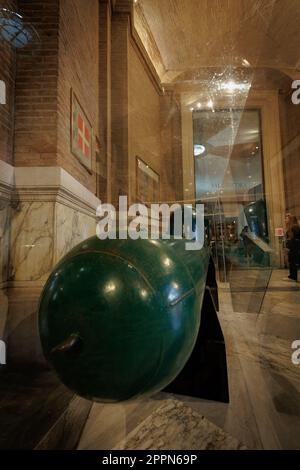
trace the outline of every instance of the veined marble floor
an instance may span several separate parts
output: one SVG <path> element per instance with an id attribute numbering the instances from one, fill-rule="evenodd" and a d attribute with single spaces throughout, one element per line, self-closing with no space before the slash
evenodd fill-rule
<path id="1" fill-rule="evenodd" d="M 162 426 L 168 424 L 169 416 L 162 410 L 167 409 L 171 398 L 180 401 L 188 410 L 193 409 L 198 417 L 203 416 L 209 421 L 225 431 L 224 445 L 228 448 L 236 448 L 236 441 L 250 449 L 300 449 L 300 365 L 293 365 L 291 359 L 291 343 L 296 339 L 300 339 L 300 283 L 294 284 L 282 280 L 288 273 L 283 270 L 274 270 L 268 279 L 268 288 L 264 293 L 259 312 L 237 311 L 236 303 L 233 307 L 232 296 L 228 289 L 219 288 L 220 304 L 219 316 L 226 342 L 230 397 L 230 403 L 227 404 L 161 393 L 147 400 L 115 405 L 94 404 L 79 443 L 78 449 L 112 449 L 129 442 L 139 442 L 138 432 L 147 429 L 147 438 L 151 440 L 151 419 L 161 420 Z M 175 444 L 172 448 L 196 449 L 199 438 L 199 449 L 203 443 L 198 429 L 196 433 L 182 432 L 184 442 Z M 245 291 L 238 294 L 245 297 L 246 302 L 237 304 L 245 306 L 252 295 Z M 149 446 L 155 448 L 155 441 Z M 157 425 L 153 437 L 157 434 Z"/>

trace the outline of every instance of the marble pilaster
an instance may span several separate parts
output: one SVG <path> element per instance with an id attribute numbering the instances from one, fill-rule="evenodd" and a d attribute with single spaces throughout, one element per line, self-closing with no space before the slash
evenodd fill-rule
<path id="1" fill-rule="evenodd" d="M 14 177 L 14 188 L 12 193 L 11 228 L 9 239 L 9 260 L 7 280 L 7 284 L 9 303 L 9 312 L 6 327 L 9 360 L 16 362 L 43 362 L 38 336 L 37 311 L 40 294 L 43 286 L 54 266 L 70 249 L 81 241 L 95 234 L 96 222 L 96 209 L 100 201 L 90 192 L 63 169 L 56 167 L 46 167 L 24 168 L 15 168 Z"/>
<path id="2" fill-rule="evenodd" d="M 13 167 L 5 162 L 0 161 L 0 339 L 3 338 L 7 318 L 8 310 L 7 286 L 8 272 L 9 243 L 10 227 L 11 201 L 13 186 Z"/>

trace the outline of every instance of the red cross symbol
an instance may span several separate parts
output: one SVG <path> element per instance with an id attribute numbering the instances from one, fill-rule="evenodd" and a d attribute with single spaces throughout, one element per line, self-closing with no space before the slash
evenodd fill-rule
<path id="1" fill-rule="evenodd" d="M 89 157 L 90 143 L 90 133 L 88 127 L 86 127 L 84 120 L 80 114 L 78 114 L 78 145 L 80 149 L 87 159 Z"/>

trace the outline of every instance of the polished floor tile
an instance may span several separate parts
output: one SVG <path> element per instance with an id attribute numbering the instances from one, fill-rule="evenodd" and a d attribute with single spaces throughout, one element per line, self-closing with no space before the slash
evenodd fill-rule
<path id="1" fill-rule="evenodd" d="M 176 448 L 195 449 L 205 445 L 195 421 L 201 422 L 203 415 L 208 422 L 222 429 L 232 445 L 244 445 L 250 449 L 300 449 L 300 366 L 292 365 L 291 356 L 292 352 L 291 344 L 294 339 L 300 339 L 300 284 L 292 285 L 282 280 L 288 273 L 283 270 L 275 270 L 268 275 L 259 273 L 257 283 L 254 272 L 249 273 L 251 281 L 247 290 L 244 278 L 241 282 L 239 295 L 240 306 L 247 306 L 257 286 L 261 289 L 265 284 L 257 311 L 239 310 L 233 307 L 233 296 L 229 284 L 219 285 L 220 309 L 219 316 L 226 343 L 230 400 L 228 404 L 162 393 L 145 400 L 117 405 L 94 404 L 79 444 L 79 449 L 111 449 L 119 446 L 139 448 L 143 447 L 156 448 L 155 438 L 164 449 L 172 446 L 167 439 L 162 443 L 158 436 L 160 426 L 178 426 L 165 407 L 171 400 L 180 403 L 178 413 L 180 422 L 180 406 L 196 413 L 191 419 L 190 427 L 195 426 L 195 433 L 182 432 L 182 442 L 176 442 Z M 189 415 L 189 410 L 183 413 Z M 187 416 L 187 430 L 189 418 Z M 158 430 L 154 430 L 157 423 Z M 238 276 L 235 282 L 236 288 Z"/>

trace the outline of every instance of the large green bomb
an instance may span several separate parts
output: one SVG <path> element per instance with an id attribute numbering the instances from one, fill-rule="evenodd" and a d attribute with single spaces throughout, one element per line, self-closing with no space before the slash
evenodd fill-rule
<path id="1" fill-rule="evenodd" d="M 93 237 L 75 247 L 56 267 L 46 283 L 40 302 L 39 320 L 41 341 L 45 356 L 54 367 L 63 383 L 80 395 L 89 399 L 106 402 L 116 402 L 151 394 L 162 389 L 173 380 L 185 365 L 193 349 L 199 329 L 201 308 L 210 253 L 206 247 L 198 251 L 185 251 L 185 240 L 103 240 Z"/>

